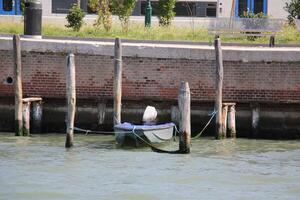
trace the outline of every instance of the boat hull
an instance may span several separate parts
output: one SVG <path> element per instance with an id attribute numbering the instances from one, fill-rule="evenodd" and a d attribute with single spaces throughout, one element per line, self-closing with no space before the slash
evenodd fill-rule
<path id="1" fill-rule="evenodd" d="M 114 127 L 116 143 L 121 146 L 137 146 L 135 147 L 143 146 L 147 146 L 147 142 L 149 144 L 159 144 L 172 140 L 175 124 L 171 123 L 170 123 L 158 125 L 135 125 L 127 123 L 123 123 Z"/>

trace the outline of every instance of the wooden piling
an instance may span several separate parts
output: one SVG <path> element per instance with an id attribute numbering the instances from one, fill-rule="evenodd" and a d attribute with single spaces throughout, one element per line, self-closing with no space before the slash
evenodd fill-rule
<path id="1" fill-rule="evenodd" d="M 22 85 L 21 66 L 21 47 L 20 36 L 18 35 L 14 35 L 13 38 L 13 45 L 14 65 L 14 74 L 15 82 L 14 80 L 15 92 L 15 135 L 18 136 L 22 136 L 23 134 L 23 129 L 22 110 Z"/>
<path id="2" fill-rule="evenodd" d="M 75 76 L 75 63 L 74 54 L 70 54 L 67 56 L 66 67 L 66 86 L 67 110 L 66 129 L 66 140 L 65 147 L 68 148 L 73 146 L 73 142 L 74 136 L 73 132 L 74 130 L 74 121 L 75 117 L 76 101 L 76 95 Z"/>
<path id="3" fill-rule="evenodd" d="M 275 45 L 275 36 L 271 35 L 273 36 L 270 36 L 269 43 L 269 47 L 274 47 Z"/>
<path id="4" fill-rule="evenodd" d="M 115 41 L 115 46 L 114 65 L 114 112 L 113 119 L 114 125 L 120 124 L 121 122 L 121 107 L 122 87 L 122 45 L 121 40 L 120 38 L 116 38 Z"/>
<path id="5" fill-rule="evenodd" d="M 181 82 L 178 100 L 180 117 L 179 126 L 179 152 L 182 153 L 190 153 L 191 135 L 191 131 L 190 112 L 190 90 L 188 82 Z"/>
<path id="6" fill-rule="evenodd" d="M 222 110 L 222 129 L 223 137 L 226 138 L 227 136 L 227 123 L 228 105 L 224 105 L 223 103 Z"/>
<path id="7" fill-rule="evenodd" d="M 235 109 L 235 105 L 234 103 L 231 105 L 229 105 L 228 112 L 228 128 L 229 134 L 231 138 L 236 138 L 236 129 L 235 114 L 236 113 Z"/>
<path id="8" fill-rule="evenodd" d="M 260 109 L 258 104 L 253 104 L 252 106 L 251 104 L 252 110 L 252 136 L 253 138 L 257 138 L 258 136 L 259 129 L 260 113 Z"/>
<path id="9" fill-rule="evenodd" d="M 223 131 L 222 130 L 222 97 L 223 77 L 223 61 L 222 54 L 221 43 L 220 38 L 216 38 L 215 40 L 215 44 L 216 64 L 216 76 L 215 99 L 215 111 L 217 112 L 216 115 L 216 139 L 220 139 L 225 138 L 225 135 Z"/>
<path id="10" fill-rule="evenodd" d="M 22 113 L 23 119 L 23 136 L 27 136 L 30 135 L 30 106 L 31 102 L 24 102 L 23 105 L 23 115 Z"/>
<path id="11" fill-rule="evenodd" d="M 42 119 L 43 110 L 42 107 L 42 99 L 39 101 L 34 101 L 32 104 L 32 133 L 41 133 Z"/>

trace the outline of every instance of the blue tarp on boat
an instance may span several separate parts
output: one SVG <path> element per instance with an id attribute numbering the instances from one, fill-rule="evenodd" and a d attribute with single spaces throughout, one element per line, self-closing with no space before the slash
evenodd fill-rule
<path id="1" fill-rule="evenodd" d="M 120 124 L 115 126 L 115 128 L 125 130 L 134 130 L 132 129 L 139 130 L 153 130 L 164 129 L 172 127 L 176 126 L 175 125 L 174 123 L 169 123 L 154 125 L 137 125 L 125 122 L 125 123 Z"/>

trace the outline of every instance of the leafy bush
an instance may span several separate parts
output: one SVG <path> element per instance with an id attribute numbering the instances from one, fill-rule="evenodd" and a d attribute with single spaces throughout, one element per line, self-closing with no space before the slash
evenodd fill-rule
<path id="1" fill-rule="evenodd" d="M 294 20 L 296 19 L 300 19 L 300 0 L 292 0 L 288 3 L 287 1 L 285 6 L 284 8 L 289 14 L 288 19 L 290 24 L 293 25 L 294 25 Z"/>
<path id="2" fill-rule="evenodd" d="M 136 0 L 111 0 L 111 4 L 112 12 L 113 14 L 118 16 L 121 22 L 122 30 L 126 30 L 124 31 L 127 32 L 129 27 L 129 18 L 132 13 L 136 3 Z"/>
<path id="3" fill-rule="evenodd" d="M 20 10 L 21 8 L 21 12 L 24 16 L 25 8 L 25 0 L 21 0 L 21 5 L 20 3 L 21 7 Z"/>
<path id="4" fill-rule="evenodd" d="M 100 5 L 98 7 L 98 17 L 96 21 L 95 26 L 99 27 L 99 26 L 103 25 L 104 28 L 107 32 L 111 30 L 112 26 L 112 16 L 109 5 L 109 0 L 102 0 Z"/>
<path id="5" fill-rule="evenodd" d="M 71 28 L 75 31 L 79 31 L 83 24 L 83 19 L 85 16 L 85 14 L 83 10 L 77 4 L 73 4 L 72 8 L 70 9 L 68 14 L 66 18 L 68 22 L 68 25 L 67 23 L 66 27 Z"/>
<path id="6" fill-rule="evenodd" d="M 99 0 L 89 0 L 88 2 L 87 9 L 89 13 L 96 13 L 98 10 L 99 4 Z"/>
<path id="7" fill-rule="evenodd" d="M 175 16 L 175 12 L 173 11 L 175 7 L 176 0 L 158 0 L 158 8 L 157 12 L 158 12 L 159 25 L 162 26 L 167 26 L 171 25 L 171 21 L 174 17 Z"/>
<path id="8" fill-rule="evenodd" d="M 244 13 L 240 16 L 243 18 L 266 18 L 267 17 L 263 12 L 257 13 L 256 14 L 252 12 L 242 12 Z"/>

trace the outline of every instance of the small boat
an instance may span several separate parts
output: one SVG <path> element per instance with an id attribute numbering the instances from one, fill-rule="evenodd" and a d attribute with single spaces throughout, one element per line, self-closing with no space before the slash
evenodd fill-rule
<path id="1" fill-rule="evenodd" d="M 144 146 L 148 144 L 157 144 L 169 141 L 172 139 L 175 125 L 174 123 L 169 123 L 154 125 L 137 125 L 125 122 L 121 124 L 114 126 L 115 136 L 117 144 L 121 146 L 136 146 L 134 147 Z"/>

